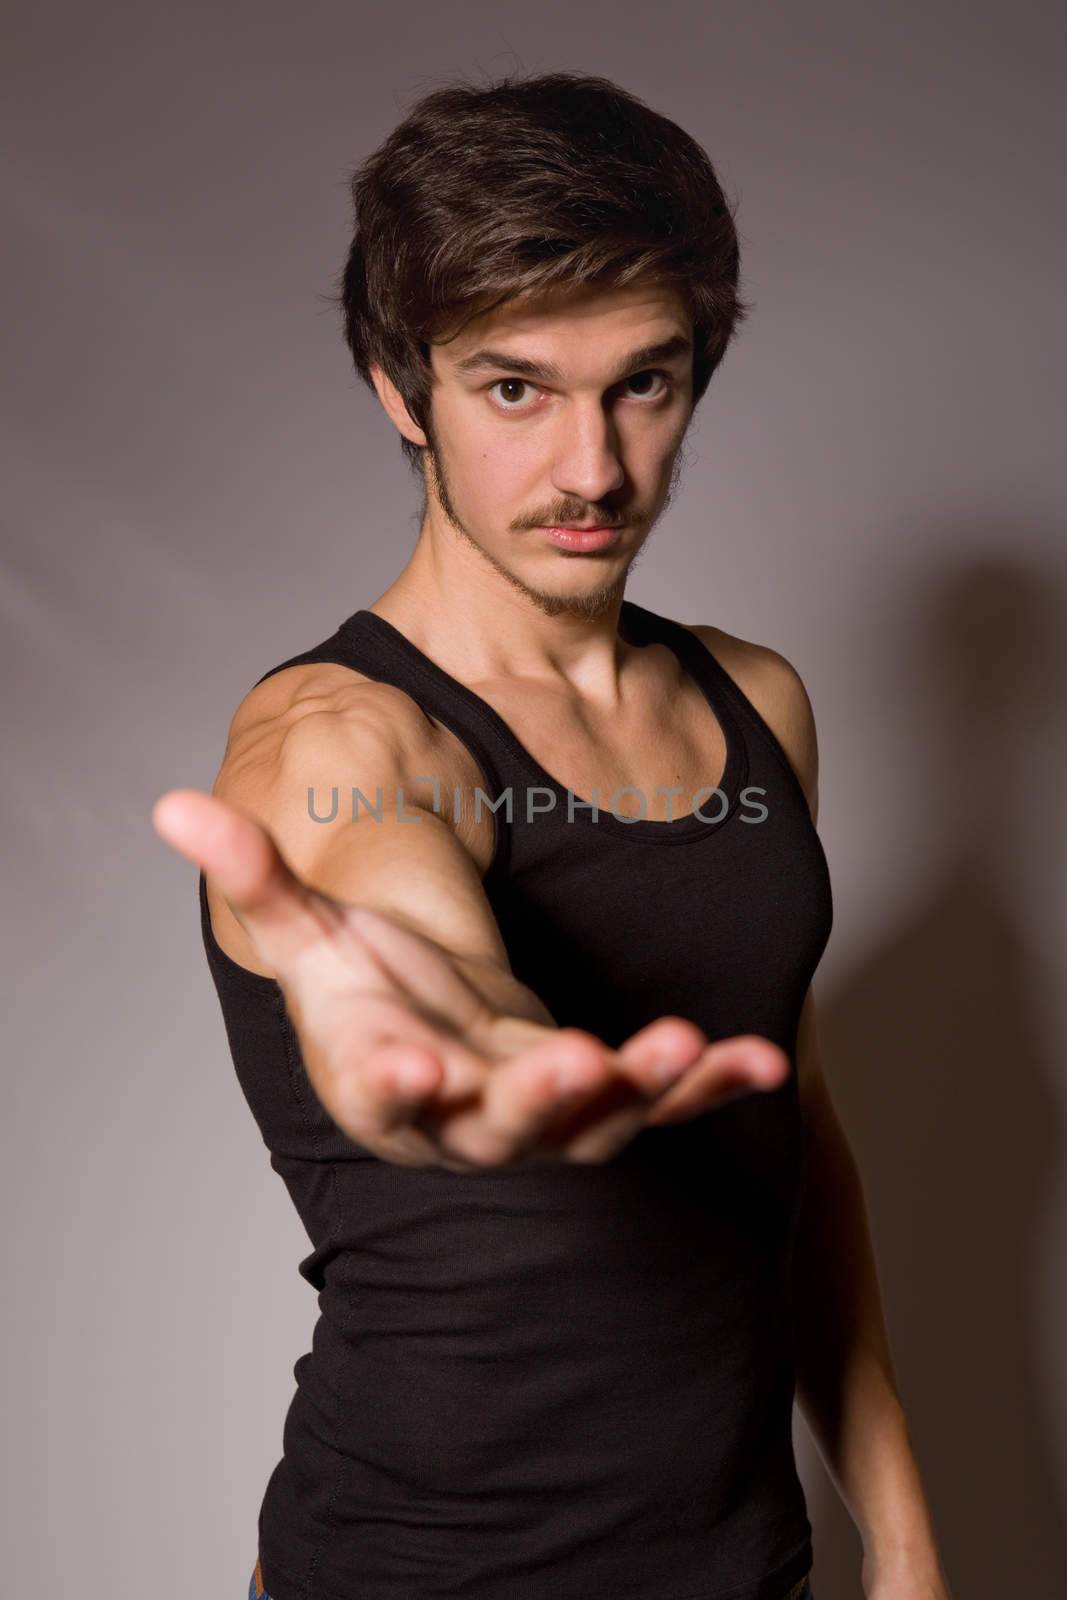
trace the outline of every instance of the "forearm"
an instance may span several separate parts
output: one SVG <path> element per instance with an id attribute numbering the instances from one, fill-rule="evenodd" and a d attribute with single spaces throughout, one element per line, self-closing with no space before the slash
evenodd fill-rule
<path id="1" fill-rule="evenodd" d="M 933 1530 L 892 1362 L 861 1178 L 841 1125 L 834 1118 L 809 1133 L 809 1171 L 798 1233 L 794 1293 L 797 1366 L 797 1399 L 828 1468 L 858 1528 L 867 1554 L 881 1563 L 908 1551 L 921 1561 L 934 1549 Z"/>
<path id="2" fill-rule="evenodd" d="M 319 834 L 319 848 L 309 860 L 300 855 L 298 846 L 290 845 L 290 857 L 307 882 L 344 905 L 361 905 L 432 942 L 462 977 L 476 989 L 494 1012 L 554 1027 L 554 1020 L 538 997 L 511 972 L 506 949 L 475 864 L 442 817 L 411 807 L 411 815 L 402 826 L 393 811 L 386 809 L 380 822 L 370 817 L 339 826 L 329 835 Z"/>

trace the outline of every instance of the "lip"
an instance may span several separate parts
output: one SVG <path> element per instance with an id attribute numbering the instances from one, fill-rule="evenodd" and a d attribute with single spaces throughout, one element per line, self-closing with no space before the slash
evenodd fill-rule
<path id="1" fill-rule="evenodd" d="M 557 547 L 582 553 L 597 551 L 608 547 L 618 539 L 623 531 L 620 526 L 606 527 L 580 528 L 553 526 L 539 529 Z"/>

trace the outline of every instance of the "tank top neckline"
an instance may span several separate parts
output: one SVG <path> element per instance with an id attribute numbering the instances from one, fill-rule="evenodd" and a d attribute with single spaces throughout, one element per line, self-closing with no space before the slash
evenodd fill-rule
<path id="1" fill-rule="evenodd" d="M 610 810 L 610 796 L 601 797 L 596 820 L 585 797 L 573 795 L 573 820 L 608 833 L 656 843 L 682 843 L 717 835 L 737 811 L 748 768 L 745 736 L 722 684 L 723 669 L 700 638 L 682 626 L 624 598 L 620 616 L 620 632 L 627 642 L 642 645 L 653 642 L 665 643 L 698 686 L 722 732 L 726 752 L 725 765 L 712 794 L 706 784 L 698 791 L 701 816 L 694 810 L 672 820 L 622 819 Z M 555 810 L 538 815 L 538 822 L 567 814 L 568 789 L 540 764 L 492 705 L 429 657 L 393 624 L 369 609 L 358 610 L 342 624 L 341 632 L 351 636 L 367 628 L 376 639 L 445 692 L 459 699 L 536 784 L 556 796 Z M 694 795 L 684 794 L 681 798 L 692 805 Z"/>

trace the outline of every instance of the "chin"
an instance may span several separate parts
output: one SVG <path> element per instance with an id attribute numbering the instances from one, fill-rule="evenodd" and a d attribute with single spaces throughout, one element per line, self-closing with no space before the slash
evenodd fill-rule
<path id="1" fill-rule="evenodd" d="M 527 589 L 528 595 L 544 614 L 554 616 L 567 614 L 588 619 L 597 617 L 610 610 L 617 602 L 623 590 L 625 579 L 624 574 L 615 578 L 609 583 L 600 583 L 596 587 L 583 590 L 547 591 Z"/>

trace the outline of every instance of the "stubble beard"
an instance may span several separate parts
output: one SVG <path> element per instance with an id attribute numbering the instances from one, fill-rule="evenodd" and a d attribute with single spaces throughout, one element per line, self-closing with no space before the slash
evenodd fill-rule
<path id="1" fill-rule="evenodd" d="M 478 542 L 462 522 L 456 510 L 448 484 L 447 473 L 438 443 L 426 428 L 428 443 L 423 452 L 424 491 L 427 495 L 432 491 L 449 525 L 503 578 L 546 616 L 569 615 L 588 620 L 593 619 L 612 609 L 621 598 L 628 578 L 647 548 L 653 531 L 671 504 L 680 479 L 683 466 L 683 445 L 676 454 L 664 500 L 640 547 L 620 574 L 596 589 L 570 593 L 535 589 L 502 564 Z"/>

